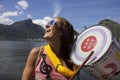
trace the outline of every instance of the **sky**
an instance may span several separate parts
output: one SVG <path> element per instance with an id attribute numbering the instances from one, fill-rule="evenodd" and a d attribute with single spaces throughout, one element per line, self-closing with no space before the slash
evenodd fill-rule
<path id="1" fill-rule="evenodd" d="M 66 18 L 73 26 L 75 30 L 79 31 L 84 30 L 85 25 L 87 27 L 100 23 L 98 22 L 105 19 L 109 19 L 117 22 L 120 23 L 120 0 L 0 0 L 0 23 L 7 25 L 9 25 L 15 22 L 24 20 L 28 19 L 32 19 L 33 23 L 38 24 L 39 24 L 39 21 L 45 17 L 49 17 L 54 18 L 52 17 L 60 16 Z"/>

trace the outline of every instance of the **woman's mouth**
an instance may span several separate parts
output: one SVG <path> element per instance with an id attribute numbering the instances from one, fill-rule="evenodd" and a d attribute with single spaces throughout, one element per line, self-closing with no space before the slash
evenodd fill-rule
<path id="1" fill-rule="evenodd" d="M 48 29 L 47 30 L 46 32 L 50 32 L 52 30 Z"/>
<path id="2" fill-rule="evenodd" d="M 48 33 L 52 30 L 48 29 L 47 28 L 46 33 Z"/>

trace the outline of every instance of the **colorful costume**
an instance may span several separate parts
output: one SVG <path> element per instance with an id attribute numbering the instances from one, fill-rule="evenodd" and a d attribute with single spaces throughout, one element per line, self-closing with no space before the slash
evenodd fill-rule
<path id="1" fill-rule="evenodd" d="M 40 53 L 40 58 L 38 59 L 40 59 L 37 63 L 37 65 L 35 69 L 35 80 L 68 80 L 68 78 L 61 74 L 56 71 L 56 69 L 49 58 L 48 55 L 45 50 L 44 47 L 43 48 Z"/>

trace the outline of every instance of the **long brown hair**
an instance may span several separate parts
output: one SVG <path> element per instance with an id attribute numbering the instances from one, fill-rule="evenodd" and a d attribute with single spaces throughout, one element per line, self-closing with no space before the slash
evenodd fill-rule
<path id="1" fill-rule="evenodd" d="M 70 53 L 73 42 L 74 38 L 74 30 L 72 24 L 65 19 L 66 18 L 60 17 L 56 17 L 59 21 L 60 23 L 60 27 L 59 25 L 60 31 L 61 31 L 63 35 L 61 37 L 62 44 L 61 48 L 63 52 L 63 54 L 62 54 L 65 60 L 68 59 L 66 60 L 70 60 Z"/>

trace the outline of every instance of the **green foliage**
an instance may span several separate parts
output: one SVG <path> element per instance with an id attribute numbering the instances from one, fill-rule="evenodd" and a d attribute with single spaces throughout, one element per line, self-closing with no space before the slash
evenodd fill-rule
<path id="1" fill-rule="evenodd" d="M 27 20 L 16 22 L 14 24 L 10 25 L 6 25 L 0 24 L 0 40 L 24 40 L 35 39 L 39 39 L 43 38 L 44 33 L 44 29 L 40 26 L 32 23 L 32 20 L 29 19 Z"/>
<path id="2" fill-rule="evenodd" d="M 42 39 L 44 34 L 44 29 L 40 26 L 33 23 L 32 24 L 32 20 L 30 19 L 26 20 L 25 20 L 13 23 L 12 25 L 6 25 L 0 24 L 0 40 L 21 40 L 36 39 Z M 110 28 L 113 35 L 117 40 L 118 41 L 120 41 L 119 39 L 120 35 L 120 24 L 114 21 L 107 19 L 103 20 L 102 20 L 97 24 L 104 25 L 105 25 Z M 75 29 L 74 32 L 75 35 L 79 35 L 79 34 Z"/>
<path id="3" fill-rule="evenodd" d="M 120 24 L 114 21 L 107 19 L 100 21 L 99 24 L 105 25 L 110 28 L 111 31 L 113 35 L 116 39 L 118 41 L 120 41 L 119 39 L 120 37 Z"/>

